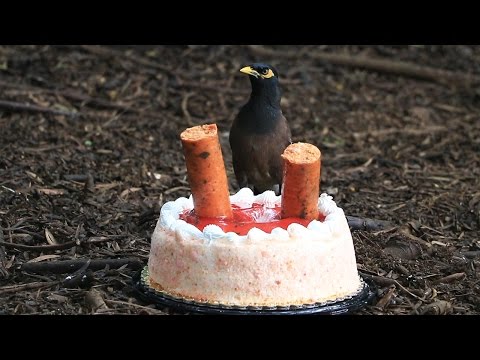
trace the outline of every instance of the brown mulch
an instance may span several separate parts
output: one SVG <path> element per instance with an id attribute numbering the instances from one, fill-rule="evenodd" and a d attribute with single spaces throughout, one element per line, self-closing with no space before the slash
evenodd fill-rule
<path id="1" fill-rule="evenodd" d="M 376 293 L 372 303 L 355 314 L 480 314 L 480 287 L 477 267 L 480 261 L 480 87 L 475 81 L 480 75 L 480 46 L 269 46 L 267 50 L 246 46 L 36 46 L 0 46 L 0 314 L 162 314 L 171 312 L 137 298 L 130 280 L 148 260 L 150 238 L 163 202 L 190 195 L 178 133 L 192 125 L 215 122 L 219 126 L 231 191 L 236 190 L 228 144 L 228 130 L 235 114 L 248 97 L 250 85 L 246 77 L 237 71 L 241 66 L 258 60 L 271 63 L 279 69 L 284 96 L 281 107 L 292 128 L 293 140 L 313 143 L 322 150 L 322 191 L 331 194 L 347 215 L 393 222 L 395 227 L 379 231 L 353 231 L 358 267 Z M 407 70 L 398 71 L 338 62 L 338 53 L 351 58 L 383 59 L 407 64 Z M 408 64 L 447 71 L 445 78 L 437 79 L 434 71 L 424 76 L 408 72 Z M 54 273 L 37 270 L 40 263 L 57 263 L 64 267 Z"/>

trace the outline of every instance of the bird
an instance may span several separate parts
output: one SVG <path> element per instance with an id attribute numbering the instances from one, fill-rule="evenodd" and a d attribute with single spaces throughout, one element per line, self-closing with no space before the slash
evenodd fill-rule
<path id="1" fill-rule="evenodd" d="M 271 189 L 277 195 L 281 194 L 283 171 L 283 162 L 281 155 L 287 146 L 291 144 L 291 132 L 288 122 L 282 112 L 280 104 L 282 95 L 279 83 L 279 76 L 277 71 L 273 66 L 262 63 L 254 63 L 240 69 L 240 72 L 248 75 L 251 83 L 251 93 L 247 102 L 241 107 L 230 128 L 229 141 L 232 154 L 232 164 L 239 188 L 249 187 L 256 195 Z"/>

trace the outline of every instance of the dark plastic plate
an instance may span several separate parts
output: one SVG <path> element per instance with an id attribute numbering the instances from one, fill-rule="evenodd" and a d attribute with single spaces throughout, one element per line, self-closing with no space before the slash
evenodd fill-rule
<path id="1" fill-rule="evenodd" d="M 368 284 L 361 279 L 361 286 L 357 293 L 339 300 L 313 304 L 285 306 L 263 307 L 247 306 L 249 307 L 231 306 L 216 304 L 201 303 L 190 300 L 174 297 L 161 292 L 153 288 L 149 285 L 148 274 L 148 268 L 146 265 L 143 270 L 137 273 L 133 279 L 135 287 L 142 299 L 148 302 L 152 302 L 162 308 L 170 308 L 175 311 L 182 313 L 216 314 L 237 315 L 292 315 L 309 314 L 332 315 L 344 314 L 358 310 L 364 307 L 371 299 L 373 295 Z"/>

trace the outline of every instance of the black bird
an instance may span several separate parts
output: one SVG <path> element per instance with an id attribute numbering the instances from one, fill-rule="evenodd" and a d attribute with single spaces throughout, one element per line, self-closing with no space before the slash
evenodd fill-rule
<path id="1" fill-rule="evenodd" d="M 241 72 L 249 75 L 252 89 L 249 100 L 240 110 L 231 127 L 229 138 L 232 154 L 233 167 L 239 187 L 249 187 L 257 194 L 267 190 L 273 190 L 278 195 L 281 191 L 283 171 L 283 164 L 281 155 L 285 149 L 291 142 L 291 131 L 280 107 L 281 93 L 278 74 L 275 68 L 266 64 L 257 63 L 241 68 Z"/>

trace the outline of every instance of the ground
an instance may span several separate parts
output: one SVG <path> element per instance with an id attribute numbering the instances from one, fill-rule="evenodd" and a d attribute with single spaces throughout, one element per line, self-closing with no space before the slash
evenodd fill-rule
<path id="1" fill-rule="evenodd" d="M 371 304 L 353 314 L 480 314 L 480 286 L 478 281 L 480 209 L 480 105 L 478 88 L 433 78 L 420 79 L 382 69 L 366 69 L 322 60 L 314 54 L 338 54 L 403 61 L 425 67 L 443 69 L 466 78 L 480 76 L 480 46 L 269 46 L 269 53 L 247 46 L 0 46 L 0 314 L 154 314 L 173 313 L 137 298 L 130 280 L 147 261 L 151 234 L 163 203 L 190 194 L 179 135 L 188 126 L 215 122 L 219 127 L 231 192 L 236 190 L 227 133 L 237 110 L 248 98 L 250 87 L 247 77 L 237 70 L 253 61 L 271 62 L 279 71 L 283 92 L 282 109 L 290 124 L 294 141 L 310 142 L 322 150 L 321 190 L 331 194 L 347 215 L 390 222 L 393 226 L 380 230 L 368 229 L 352 231 L 359 271 L 371 285 L 375 295 Z M 91 267 L 54 273 L 33 270 L 28 267 L 63 260 L 90 260 Z M 92 266 L 96 260 L 125 259 L 122 268 L 113 264 Z"/>

